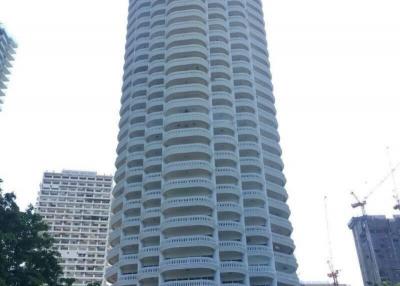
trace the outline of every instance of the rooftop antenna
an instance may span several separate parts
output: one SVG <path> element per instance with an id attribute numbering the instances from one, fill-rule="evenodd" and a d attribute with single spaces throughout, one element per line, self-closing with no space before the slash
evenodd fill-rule
<path id="1" fill-rule="evenodd" d="M 327 202 L 328 198 L 325 194 L 324 199 L 325 214 L 327 233 L 328 244 L 329 256 L 327 262 L 329 269 L 330 272 L 326 275 L 333 280 L 333 285 L 335 286 L 339 286 L 338 278 L 339 274 L 339 270 L 335 269 L 333 262 L 332 246 L 330 232 L 330 227 L 328 215 L 328 207 Z"/>
<path id="2" fill-rule="evenodd" d="M 397 167 L 397 166 L 393 168 L 390 154 L 390 149 L 391 148 L 387 147 L 386 148 L 388 159 L 389 167 L 393 185 L 393 196 L 395 200 L 395 203 L 394 210 L 399 210 L 400 212 L 400 198 L 395 177 L 394 172 Z"/>

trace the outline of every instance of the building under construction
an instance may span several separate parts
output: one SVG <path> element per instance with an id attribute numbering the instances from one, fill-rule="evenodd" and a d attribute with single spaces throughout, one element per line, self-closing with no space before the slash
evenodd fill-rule
<path id="1" fill-rule="evenodd" d="M 384 216 L 372 216 L 364 215 L 364 216 L 352 218 L 348 226 L 353 232 L 355 242 L 363 279 L 364 286 L 381 286 L 383 281 L 391 282 L 393 285 L 400 282 L 400 216 L 396 216 L 392 219 L 388 219 Z"/>

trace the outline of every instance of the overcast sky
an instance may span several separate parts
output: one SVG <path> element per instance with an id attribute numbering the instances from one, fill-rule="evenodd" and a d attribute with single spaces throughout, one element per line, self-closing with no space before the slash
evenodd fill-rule
<path id="1" fill-rule="evenodd" d="M 400 4 L 398 0 L 264 0 L 270 58 L 277 105 L 290 206 L 292 210 L 291 220 L 295 229 L 293 235 L 297 248 L 295 253 L 299 263 L 298 272 L 302 280 L 326 281 L 328 252 L 323 197 L 328 194 L 329 219 L 331 227 L 334 264 L 341 270 L 340 281 L 356 286 L 362 285 L 353 239 L 347 224 L 352 216 L 359 214 L 359 210 L 351 210 L 349 190 L 354 190 L 362 196 L 389 172 L 385 146 L 391 146 L 391 157 L 394 164 L 400 161 L 399 110 L 400 96 Z M 0 0 L 0 18 L 19 44 L 3 110 L 0 114 L 0 172 L 6 191 L 15 191 L 22 207 L 35 202 L 43 171 L 69 169 L 96 170 L 101 173 L 113 174 L 114 170 L 119 105 L 128 1 L 104 0 Z M 368 213 L 392 215 L 392 183 L 389 179 L 372 196 L 367 205 Z M 400 172 L 395 172 L 396 177 L 400 184 Z"/>

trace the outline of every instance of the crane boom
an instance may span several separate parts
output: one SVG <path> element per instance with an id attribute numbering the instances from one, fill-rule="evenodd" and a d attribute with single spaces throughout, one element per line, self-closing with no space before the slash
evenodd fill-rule
<path id="1" fill-rule="evenodd" d="M 387 152 L 388 160 L 390 171 L 391 176 L 393 185 L 393 196 L 395 200 L 396 203 L 394 207 L 392 207 L 396 210 L 400 210 L 400 196 L 398 191 L 397 186 L 396 180 L 394 175 L 394 171 L 397 167 L 397 165 L 394 169 L 392 166 L 392 163 L 390 153 L 390 149 L 391 148 L 387 147 Z"/>
<path id="2" fill-rule="evenodd" d="M 360 207 L 362 211 L 362 215 L 365 216 L 366 214 L 366 206 L 368 198 L 377 190 L 390 178 L 392 178 L 394 186 L 397 186 L 396 185 L 396 181 L 395 180 L 394 173 L 400 166 L 400 162 L 396 164 L 396 166 L 395 167 L 391 167 L 391 163 L 389 161 L 390 167 L 390 172 L 385 175 L 374 187 L 370 189 L 366 196 L 361 200 L 355 193 L 353 190 L 350 194 L 354 197 L 354 198 L 356 202 L 351 204 L 352 208 L 356 208 Z M 396 200 L 396 206 L 393 208 L 400 210 L 400 197 L 397 191 L 396 187 L 394 189 L 395 194 L 394 196 Z"/>
<path id="3" fill-rule="evenodd" d="M 334 266 L 333 261 L 332 245 L 330 233 L 330 226 L 329 222 L 328 213 L 327 197 L 325 194 L 324 199 L 324 203 L 325 215 L 326 223 L 327 235 L 328 245 L 329 257 L 327 261 L 328 266 L 330 272 L 326 275 L 333 280 L 333 285 L 335 286 L 339 286 L 338 278 L 339 274 L 339 270 L 336 270 Z"/>

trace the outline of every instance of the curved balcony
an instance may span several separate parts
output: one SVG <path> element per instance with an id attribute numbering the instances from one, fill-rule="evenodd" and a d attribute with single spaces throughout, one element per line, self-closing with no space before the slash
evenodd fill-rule
<path id="1" fill-rule="evenodd" d="M 246 236 L 262 236 L 268 238 L 269 236 L 269 232 L 267 228 L 268 227 L 260 226 L 247 226 L 246 229 Z"/>
<path id="2" fill-rule="evenodd" d="M 163 111 L 160 111 L 156 112 L 152 112 L 147 114 L 146 119 L 146 126 L 152 126 L 149 124 L 153 121 L 158 122 L 155 120 L 157 120 L 161 121 L 164 117 Z M 153 124 L 154 126 L 154 123 Z"/>
<path id="3" fill-rule="evenodd" d="M 160 217 L 161 214 L 160 207 L 154 207 L 152 208 L 142 209 L 141 218 L 143 220 L 151 219 L 152 218 L 156 218 Z"/>
<path id="4" fill-rule="evenodd" d="M 248 256 L 266 256 L 271 258 L 273 255 L 273 253 L 272 248 L 264 245 L 248 245 L 247 248 L 247 252 Z"/>
<path id="5" fill-rule="evenodd" d="M 235 185 L 225 184 L 219 184 L 215 187 L 217 187 L 217 194 L 222 195 L 222 194 L 227 195 L 233 195 L 239 197 L 241 193 L 240 187 Z"/>
<path id="6" fill-rule="evenodd" d="M 277 214 L 282 217 L 287 218 L 290 216 L 290 210 L 288 206 L 285 202 L 275 199 L 271 198 L 268 198 L 268 205 L 271 213 Z"/>
<path id="7" fill-rule="evenodd" d="M 172 190 L 183 189 L 194 188 L 205 189 L 211 191 L 213 190 L 214 186 L 211 180 L 203 178 L 191 178 L 187 179 L 182 179 L 170 180 L 164 183 L 163 186 L 163 192 L 165 193 Z"/>
<path id="8" fill-rule="evenodd" d="M 127 169 L 126 173 L 126 177 L 127 179 L 131 177 L 140 176 L 141 176 L 143 172 L 143 168 L 141 167 L 133 167 L 135 168 L 131 168 Z"/>
<path id="9" fill-rule="evenodd" d="M 237 203 L 231 202 L 221 202 L 217 203 L 217 211 L 220 212 L 232 212 L 241 215 L 243 212 L 241 205 Z"/>
<path id="10" fill-rule="evenodd" d="M 137 193 L 141 193 L 142 191 L 142 183 L 130 183 L 125 185 L 125 195 L 127 195 Z"/>
<path id="11" fill-rule="evenodd" d="M 197 112 L 189 112 L 187 113 L 182 113 L 170 115 L 165 117 L 164 120 L 164 126 L 167 128 L 175 124 L 184 124 L 184 122 L 191 122 L 196 121 L 201 122 L 207 125 L 208 127 L 210 124 L 210 120 L 208 114 Z"/>
<path id="12" fill-rule="evenodd" d="M 161 198 L 161 192 L 157 190 L 156 191 L 152 191 L 144 192 L 142 198 L 142 203 L 152 200 L 160 200 Z"/>
<path id="13" fill-rule="evenodd" d="M 124 200 L 124 211 L 138 209 L 142 208 L 141 207 L 141 200 L 139 199 L 136 199 L 132 200 Z"/>
<path id="14" fill-rule="evenodd" d="M 145 174 L 143 178 L 143 185 L 146 186 L 146 185 L 158 182 L 162 181 L 161 180 L 161 173 L 152 173 L 148 174 Z"/>
<path id="15" fill-rule="evenodd" d="M 209 105 L 209 101 L 204 99 L 198 98 L 193 98 L 189 101 L 186 99 L 178 99 L 172 100 L 165 104 L 164 108 L 167 114 L 171 109 L 178 108 L 185 108 L 189 106 L 195 106 L 200 107 L 204 109 L 209 109 L 210 103 Z"/>
<path id="16" fill-rule="evenodd" d="M 192 84 L 188 84 L 177 86 L 169 87 L 165 90 L 166 94 L 165 100 L 168 102 L 172 101 L 170 100 L 175 100 L 182 99 L 186 97 L 190 96 L 191 99 L 208 99 L 209 95 L 209 90 L 207 86 L 201 84 L 191 83 Z"/>
<path id="17" fill-rule="evenodd" d="M 219 221 L 218 226 L 218 230 L 221 232 L 235 232 L 240 233 L 240 234 L 244 232 L 244 228 L 243 224 L 239 222 L 229 221 Z"/>
<path id="18" fill-rule="evenodd" d="M 118 196 L 120 197 L 113 198 L 112 201 L 111 206 L 111 210 L 113 211 L 118 208 L 121 207 L 124 200 L 124 197 L 122 196 Z"/>
<path id="19" fill-rule="evenodd" d="M 203 153 L 208 155 L 211 154 L 211 149 L 209 145 L 203 144 L 199 144 L 193 143 L 195 144 L 187 144 L 168 146 L 170 147 L 165 148 L 164 154 L 164 158 L 168 159 L 170 156 L 179 155 L 187 153 Z"/>
<path id="20" fill-rule="evenodd" d="M 119 247 L 114 247 L 112 248 L 107 250 L 107 254 L 106 258 L 109 263 L 111 262 L 109 261 L 116 261 L 118 260 L 119 252 L 120 251 Z"/>
<path id="21" fill-rule="evenodd" d="M 215 159 L 218 160 L 230 160 L 236 162 L 238 161 L 238 157 L 236 153 L 231 151 L 215 151 L 214 156 Z"/>
<path id="22" fill-rule="evenodd" d="M 248 207 L 244 209 L 244 214 L 246 218 L 249 217 L 257 217 L 262 218 L 266 220 L 268 216 L 268 212 L 265 208 L 253 207 Z"/>
<path id="23" fill-rule="evenodd" d="M 150 138 L 156 136 L 160 136 L 160 140 L 161 139 L 161 135 L 163 132 L 163 127 L 161 126 L 154 126 L 156 127 L 152 127 L 146 128 L 145 136 L 146 138 Z M 147 145 L 146 143 L 145 146 Z"/>
<path id="24" fill-rule="evenodd" d="M 186 58 L 180 58 L 168 61 L 166 64 L 165 69 L 167 74 L 171 73 L 173 71 L 178 70 L 183 67 L 186 66 L 190 65 L 191 67 L 200 66 L 204 68 L 204 69 L 208 69 L 208 65 L 209 65 L 208 61 L 202 58 L 198 57 L 190 57 Z M 183 23 L 179 23 L 180 27 Z"/>
<path id="25" fill-rule="evenodd" d="M 272 233 L 272 240 L 273 244 L 276 244 L 280 246 L 280 248 L 285 248 L 289 250 L 292 253 L 295 248 L 295 246 L 293 240 L 288 236 Z"/>
<path id="26" fill-rule="evenodd" d="M 265 185 L 264 184 L 264 180 L 262 176 L 258 174 L 257 174 L 244 173 L 241 177 L 243 183 L 249 182 L 259 184 L 261 186 Z"/>
<path id="27" fill-rule="evenodd" d="M 153 157 L 147 158 L 144 161 L 143 169 L 146 170 L 153 168 L 155 168 L 159 166 L 161 166 L 162 162 L 162 157 L 160 156 L 156 156 L 158 157 Z"/>
<path id="28" fill-rule="evenodd" d="M 132 227 L 139 227 L 140 225 L 140 219 L 137 217 L 132 217 L 130 218 L 124 218 L 123 223 L 123 228 Z"/>
<path id="29" fill-rule="evenodd" d="M 266 186 L 268 193 L 270 192 L 274 193 L 275 196 L 281 197 L 281 200 L 286 201 L 288 197 L 288 195 L 284 187 L 273 183 L 272 182 L 268 182 L 267 181 Z"/>
<path id="30" fill-rule="evenodd" d="M 293 255 L 291 254 L 287 254 L 275 252 L 274 253 L 276 268 L 279 269 L 280 267 L 288 269 L 288 272 L 295 272 L 298 266 L 297 262 Z"/>
<path id="31" fill-rule="evenodd" d="M 121 247 L 123 247 L 131 245 L 137 245 L 139 243 L 138 236 L 139 235 L 126 235 L 128 236 L 123 236 L 121 240 Z"/>
<path id="32" fill-rule="evenodd" d="M 247 268 L 245 263 L 244 262 L 234 261 L 222 261 L 220 264 L 220 269 L 221 273 L 233 273 L 231 272 L 240 273 L 246 276 L 247 272 Z"/>
<path id="33" fill-rule="evenodd" d="M 109 243 L 113 245 L 116 245 L 113 243 L 117 240 L 119 241 L 121 234 L 121 229 L 119 228 L 114 230 L 113 230 L 109 233 L 108 238 Z"/>
<path id="34" fill-rule="evenodd" d="M 182 236 L 170 238 L 161 241 L 160 248 L 162 252 L 163 252 L 167 250 L 179 248 L 194 247 L 205 247 L 215 249 L 217 248 L 217 243 L 215 239 L 215 238 L 208 236 L 203 236 L 198 235 L 194 236 Z"/>
<path id="35" fill-rule="evenodd" d="M 264 166 L 265 174 L 267 178 L 269 177 L 271 178 L 278 183 L 283 186 L 286 184 L 286 179 L 282 171 L 278 170 L 274 168 L 272 168 L 268 166 Z"/>
<path id="36" fill-rule="evenodd" d="M 248 270 L 249 268 L 249 276 L 252 277 L 268 277 L 272 279 L 276 278 L 275 277 L 275 273 L 274 268 L 268 265 L 264 265 L 260 264 L 261 265 L 249 265 Z"/>
<path id="37" fill-rule="evenodd" d="M 143 267 L 139 269 L 138 275 L 138 279 L 139 281 L 147 279 L 156 278 L 158 279 L 159 275 L 159 267 L 157 266 L 150 266 L 146 267 Z"/>
<path id="38" fill-rule="evenodd" d="M 194 280 L 173 281 L 159 283 L 161 284 L 159 285 L 161 286 L 218 286 L 217 283 L 211 280 L 194 279 Z"/>
<path id="39" fill-rule="evenodd" d="M 156 98 L 152 99 L 149 99 L 146 104 L 146 108 L 147 110 L 151 110 L 153 108 L 157 106 L 162 106 L 164 103 L 164 99 L 162 98 Z"/>
<path id="40" fill-rule="evenodd" d="M 177 139 L 181 139 L 181 140 L 188 137 L 203 137 L 208 142 L 212 141 L 211 140 L 211 134 L 209 130 L 202 128 L 186 128 L 182 129 L 177 129 L 169 131 L 168 130 L 165 134 L 164 142 L 167 147 L 174 141 L 177 141 Z"/>
<path id="41" fill-rule="evenodd" d="M 127 160 L 127 162 L 131 162 L 137 160 L 142 160 L 144 157 L 144 152 L 142 151 L 138 151 L 136 152 L 128 153 Z"/>
<path id="42" fill-rule="evenodd" d="M 160 150 L 162 149 L 162 145 L 161 141 L 156 141 L 158 142 L 154 142 L 146 143 L 144 147 L 144 152 L 146 155 L 151 151 Z M 158 127 L 156 127 L 160 129 L 160 133 L 162 129 L 163 128 Z"/>
<path id="43" fill-rule="evenodd" d="M 214 218 L 212 217 L 202 215 L 198 215 L 196 216 L 191 216 L 175 217 L 164 220 L 163 224 L 161 226 L 161 231 L 166 231 L 167 229 L 185 227 L 192 227 L 190 228 L 199 227 L 204 227 L 215 228 L 216 224 Z"/>
<path id="44" fill-rule="evenodd" d="M 122 221 L 122 213 L 121 211 L 115 214 L 112 214 L 111 216 L 109 225 L 112 227 L 118 223 L 121 223 Z"/>
<path id="45" fill-rule="evenodd" d="M 224 176 L 233 177 L 237 179 L 239 176 L 239 172 L 236 168 L 226 167 L 217 167 L 216 170 L 216 176 Z"/>
<path id="46" fill-rule="evenodd" d="M 160 266 L 160 272 L 163 273 L 174 270 L 196 269 L 200 268 L 207 269 L 215 271 L 218 269 L 218 264 L 214 258 L 204 257 L 189 257 L 187 258 L 177 258 L 161 261 Z"/>
<path id="47" fill-rule="evenodd" d="M 243 199 L 248 201 L 252 201 L 259 202 L 263 204 L 267 201 L 266 193 L 265 191 L 257 190 L 244 190 L 243 193 Z"/>
<path id="48" fill-rule="evenodd" d="M 258 143 L 250 142 L 239 142 L 239 149 L 245 151 L 243 150 L 247 150 L 255 154 L 260 154 L 260 148 Z"/>
<path id="49" fill-rule="evenodd" d="M 138 262 L 138 255 L 136 254 L 130 254 L 126 255 L 122 255 L 120 260 L 119 262 L 119 266 L 121 267 L 130 265 L 139 263 Z"/>
<path id="50" fill-rule="evenodd" d="M 137 275 L 135 274 L 121 274 L 118 279 L 118 284 L 116 285 L 121 286 L 136 285 L 137 283 Z"/>
<path id="51" fill-rule="evenodd" d="M 142 247 L 139 252 L 139 256 L 138 254 L 139 259 L 141 259 L 151 257 L 158 257 L 160 253 L 159 250 L 160 249 L 159 246 L 149 246 L 147 247 Z"/>
<path id="52" fill-rule="evenodd" d="M 263 151 L 263 159 L 266 165 L 274 166 L 277 169 L 281 171 L 283 170 L 284 166 L 284 164 L 280 156 L 277 155 L 267 151 Z"/>
<path id="53" fill-rule="evenodd" d="M 191 196 L 189 197 L 175 198 L 164 200 L 162 204 L 162 211 L 172 210 L 176 208 L 195 207 L 203 207 L 213 209 L 215 206 L 214 200 L 212 198 L 203 196 Z"/>
<path id="54" fill-rule="evenodd" d="M 291 224 L 287 219 L 283 218 L 273 215 L 270 214 L 270 216 L 271 228 L 272 232 L 284 235 L 289 235 L 292 233 L 293 229 L 292 225 Z"/>
<path id="55" fill-rule="evenodd" d="M 150 226 L 148 227 L 144 227 L 141 231 L 139 235 L 140 240 L 143 240 L 150 237 L 159 237 L 160 235 L 160 227 L 158 226 Z"/>
<path id="56" fill-rule="evenodd" d="M 184 171 L 192 171 L 195 175 L 197 171 L 204 171 L 208 173 L 209 174 L 213 173 L 212 172 L 211 164 L 209 162 L 201 160 L 190 160 L 188 161 L 180 161 L 176 162 L 168 163 L 164 165 L 163 172 L 164 176 L 166 176 L 171 173 L 175 172 Z"/>
<path id="57" fill-rule="evenodd" d="M 246 248 L 244 243 L 240 241 L 220 241 L 219 244 L 219 251 L 222 252 L 239 252 L 243 254 L 246 252 Z"/>
<path id="58" fill-rule="evenodd" d="M 110 283 L 115 283 L 117 281 L 118 277 L 118 266 L 116 265 L 112 265 L 107 268 L 105 272 L 105 280 Z"/>

